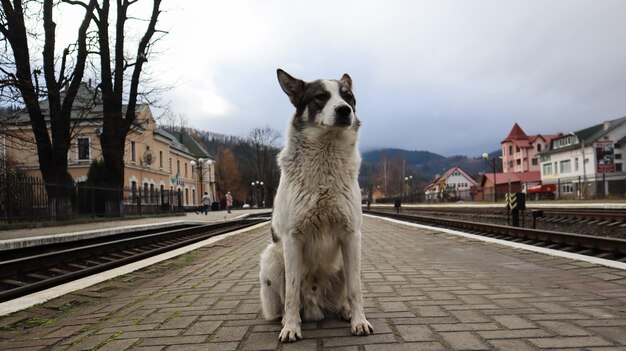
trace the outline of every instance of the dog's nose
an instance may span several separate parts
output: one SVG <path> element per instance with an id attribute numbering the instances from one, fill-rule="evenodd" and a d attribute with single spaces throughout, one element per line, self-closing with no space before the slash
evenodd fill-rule
<path id="1" fill-rule="evenodd" d="M 341 105 L 343 106 L 336 107 L 335 110 L 336 114 L 335 119 L 335 125 L 340 126 L 350 126 L 351 124 L 351 120 L 350 116 L 352 111 L 350 107 L 346 105 Z"/>
<path id="2" fill-rule="evenodd" d="M 351 113 L 352 111 L 350 107 L 346 105 L 342 105 L 335 108 L 335 111 L 338 116 L 343 118 L 348 117 Z"/>

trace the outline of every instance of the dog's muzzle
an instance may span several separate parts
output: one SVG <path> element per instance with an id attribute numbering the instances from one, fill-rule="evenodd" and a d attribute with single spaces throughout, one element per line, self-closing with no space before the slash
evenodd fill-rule
<path id="1" fill-rule="evenodd" d="M 352 122 L 351 118 L 352 110 L 349 106 L 345 105 L 343 105 L 336 108 L 335 109 L 335 126 L 342 126 L 344 127 L 349 126 L 353 123 Z"/>

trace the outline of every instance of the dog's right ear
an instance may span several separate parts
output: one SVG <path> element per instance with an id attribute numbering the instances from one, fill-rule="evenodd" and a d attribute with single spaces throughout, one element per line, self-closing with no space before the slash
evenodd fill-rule
<path id="1" fill-rule="evenodd" d="M 305 82 L 299 79 L 293 77 L 281 69 L 277 69 L 277 75 L 279 83 L 282 89 L 288 96 L 293 105 L 297 108 L 304 92 Z"/>

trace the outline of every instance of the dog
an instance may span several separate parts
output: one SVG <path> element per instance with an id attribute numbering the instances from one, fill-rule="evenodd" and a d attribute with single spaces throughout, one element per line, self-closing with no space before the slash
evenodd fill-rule
<path id="1" fill-rule="evenodd" d="M 279 68 L 277 74 L 280 86 L 296 109 L 287 130 L 285 146 L 277 157 L 281 173 L 279 186 L 276 194 L 271 224 L 272 241 L 262 252 L 260 260 L 260 292 L 263 314 L 268 321 L 282 318 L 283 328 L 279 335 L 280 342 L 292 342 L 302 338 L 301 321 L 317 321 L 333 315 L 351 321 L 351 332 L 355 335 L 368 335 L 374 332 L 364 313 L 361 286 L 361 228 L 362 218 L 360 190 L 357 179 L 361 161 L 357 146 L 360 122 L 355 113 L 356 100 L 352 92 L 352 79 L 345 73 L 340 80 L 319 80 L 308 82 L 295 78 Z"/>

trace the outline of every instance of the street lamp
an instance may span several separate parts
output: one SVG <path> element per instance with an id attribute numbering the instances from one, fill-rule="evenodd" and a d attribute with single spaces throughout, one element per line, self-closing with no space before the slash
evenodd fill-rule
<path id="1" fill-rule="evenodd" d="M 200 193 L 200 198 L 205 192 L 203 186 L 203 179 L 207 179 L 208 189 L 207 193 L 211 191 L 211 196 L 214 202 L 218 200 L 215 197 L 216 192 L 215 187 L 215 183 L 211 181 L 211 167 L 215 162 L 209 159 L 205 160 L 199 157 L 198 162 L 192 161 L 190 163 L 192 167 L 198 166 L 199 171 L 200 175 L 199 185 Z M 211 184 L 214 184 L 212 189 Z M 206 166 L 206 168 L 202 166 Z"/>
<path id="2" fill-rule="evenodd" d="M 490 160 L 489 161 L 488 154 L 483 152 L 482 157 L 485 161 L 488 165 L 489 164 L 491 160 L 491 164 L 493 168 L 493 184 L 494 188 L 493 195 L 494 202 L 497 202 L 497 197 L 496 192 L 497 188 L 496 175 L 496 159 L 494 158 Z"/>
<path id="3" fill-rule="evenodd" d="M 413 201 L 413 176 L 411 175 L 406 177 L 405 178 L 405 182 L 406 180 L 409 185 L 410 189 L 409 196 L 409 202 L 412 203 Z"/>
<path id="4" fill-rule="evenodd" d="M 254 204 L 254 198 L 256 194 L 257 203 L 257 207 L 264 207 L 264 203 L 263 198 L 264 197 L 263 190 L 264 183 L 262 181 L 256 180 L 258 181 L 252 181 L 251 183 L 253 195 L 252 203 Z M 259 188 L 260 190 L 260 195 L 259 192 Z"/>

